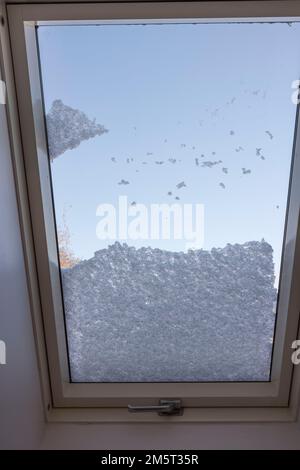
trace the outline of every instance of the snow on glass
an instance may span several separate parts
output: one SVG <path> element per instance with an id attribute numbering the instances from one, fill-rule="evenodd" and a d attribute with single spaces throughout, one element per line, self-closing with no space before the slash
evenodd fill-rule
<path id="1" fill-rule="evenodd" d="M 244 24 L 178 25 L 108 25 L 100 27 L 40 27 L 38 31 L 46 108 L 46 118 L 58 236 L 71 375 L 72 381 L 91 382 L 265 381 L 269 379 L 276 311 L 279 274 L 296 108 L 291 101 L 291 84 L 300 71 L 294 57 L 294 49 L 300 30 L 297 24 Z M 166 204 L 204 203 L 204 249 L 187 249 L 179 240 L 104 240 L 96 237 L 98 203 L 116 204 L 119 197 L 125 197 L 131 209 L 156 202 Z M 73 52 L 84 47 L 88 53 L 81 57 L 80 72 Z M 50 65 L 55 67 L 56 61 L 64 81 L 52 76 Z M 216 63 L 223 74 L 221 87 Z M 100 43 L 106 44 L 109 51 L 97 48 Z M 59 61 L 58 56 L 66 56 L 64 66 Z M 82 88 L 85 79 L 89 85 Z"/>
<path id="2" fill-rule="evenodd" d="M 55 100 L 49 112 L 46 117 L 48 136 L 48 145 L 50 158 L 53 159 L 64 153 L 67 150 L 75 149 L 83 141 L 101 135 L 107 131 L 104 126 L 96 124 L 94 120 L 92 121 L 82 112 L 65 105 L 61 100 Z"/>
<path id="3" fill-rule="evenodd" d="M 67 324 L 70 337 L 70 354 L 73 379 L 77 381 L 179 381 L 254 380 L 267 380 L 269 372 L 276 297 L 272 249 L 266 242 L 250 242 L 243 245 L 228 245 L 223 249 L 197 250 L 186 253 L 174 253 L 157 249 L 128 247 L 117 242 L 107 249 L 99 250 L 92 259 L 84 261 L 70 269 L 63 271 L 63 281 Z"/>

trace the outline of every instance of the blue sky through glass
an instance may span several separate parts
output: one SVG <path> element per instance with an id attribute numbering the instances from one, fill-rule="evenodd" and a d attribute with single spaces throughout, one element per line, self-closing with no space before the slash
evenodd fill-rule
<path id="1" fill-rule="evenodd" d="M 84 142 L 80 146 L 61 155 L 51 163 L 57 221 L 62 225 L 64 213 L 70 230 L 72 247 L 77 257 L 84 259 L 92 257 L 94 252 L 111 244 L 111 240 L 99 240 L 96 235 L 97 205 L 104 203 L 118 204 L 118 195 L 128 195 L 128 203 L 204 203 L 204 249 L 264 239 L 273 246 L 277 275 L 279 270 L 295 120 L 296 106 L 292 102 L 292 82 L 300 77 L 300 25 L 283 23 L 265 24 L 180 24 L 148 25 L 40 26 L 38 32 L 46 112 L 50 110 L 53 100 L 61 99 L 64 104 L 80 110 L 107 128 L 110 132 Z M 128 244 L 138 247 L 148 245 L 174 251 L 184 250 L 185 240 L 129 241 Z M 201 166 L 204 161 L 220 162 L 210 168 Z M 186 182 L 186 187 L 177 190 L 176 183 Z M 123 179 L 130 182 L 126 186 L 117 184 Z"/>

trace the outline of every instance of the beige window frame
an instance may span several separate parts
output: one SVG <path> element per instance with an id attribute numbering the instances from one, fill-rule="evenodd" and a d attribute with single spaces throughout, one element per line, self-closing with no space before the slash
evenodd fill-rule
<path id="1" fill-rule="evenodd" d="M 238 21 L 300 21 L 300 6 L 297 1 L 159 2 L 147 3 L 138 2 L 134 3 L 121 2 L 56 4 L 19 4 L 7 6 L 15 88 L 11 80 L 7 91 L 11 99 L 9 111 L 12 130 L 19 118 L 23 153 L 17 140 L 17 133 L 12 131 L 12 138 L 18 191 L 29 286 L 45 402 L 48 419 L 62 421 L 129 421 L 162 422 L 207 421 L 266 421 L 295 419 L 300 385 L 300 371 L 291 363 L 292 342 L 299 337 L 298 331 L 300 304 L 300 290 L 297 285 L 300 281 L 300 242 L 299 238 L 300 178 L 300 137 L 298 113 L 296 122 L 293 163 L 283 256 L 280 291 L 271 376 L 270 382 L 230 383 L 70 383 L 54 219 L 49 170 L 36 35 L 36 25 L 43 24 L 155 21 L 217 22 Z M 128 403 L 154 405 L 162 398 L 172 399 L 181 398 L 184 406 L 183 416 L 161 417 L 154 413 L 128 414 L 127 407 Z M 12 73 L 7 69 L 7 76 L 12 78 Z"/>

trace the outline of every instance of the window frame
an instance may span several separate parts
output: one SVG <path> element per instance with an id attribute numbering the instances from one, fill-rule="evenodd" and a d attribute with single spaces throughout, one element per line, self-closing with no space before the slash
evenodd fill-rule
<path id="1" fill-rule="evenodd" d="M 8 93 L 16 95 L 23 151 L 23 157 L 13 138 L 17 187 L 20 194 L 26 194 L 29 206 L 20 205 L 29 289 L 32 301 L 33 318 L 37 341 L 47 412 L 49 420 L 102 421 L 171 421 L 259 420 L 290 419 L 295 416 L 297 397 L 300 387 L 300 371 L 291 362 L 291 344 L 297 338 L 300 306 L 300 293 L 297 289 L 297 282 L 300 278 L 300 235 L 299 224 L 300 186 L 296 184 L 300 177 L 300 138 L 299 105 L 297 111 L 293 156 L 293 164 L 283 257 L 278 311 L 273 352 L 272 377 L 270 382 L 156 383 L 70 383 L 56 238 L 45 127 L 45 123 L 35 27 L 37 24 L 102 21 L 147 20 L 189 21 L 196 18 L 198 22 L 219 21 L 270 21 L 275 18 L 279 21 L 300 20 L 300 5 L 293 1 L 263 1 L 248 2 L 239 1 L 130 3 L 126 2 L 85 3 L 63 4 L 20 4 L 7 6 L 15 83 L 15 91 L 12 86 Z M 182 398 L 185 409 L 183 416 L 163 417 L 154 414 L 132 415 L 127 412 L 127 404 L 156 404 L 159 398 Z"/>

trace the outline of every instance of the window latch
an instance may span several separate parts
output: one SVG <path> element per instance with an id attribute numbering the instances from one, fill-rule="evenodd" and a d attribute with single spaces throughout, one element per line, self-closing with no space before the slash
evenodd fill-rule
<path id="1" fill-rule="evenodd" d="M 165 416 L 182 415 L 184 409 L 181 400 L 161 400 L 159 401 L 159 405 L 151 405 L 147 406 L 147 405 L 142 406 L 128 405 L 128 411 L 132 413 L 149 412 L 157 412 L 159 416 Z"/>

